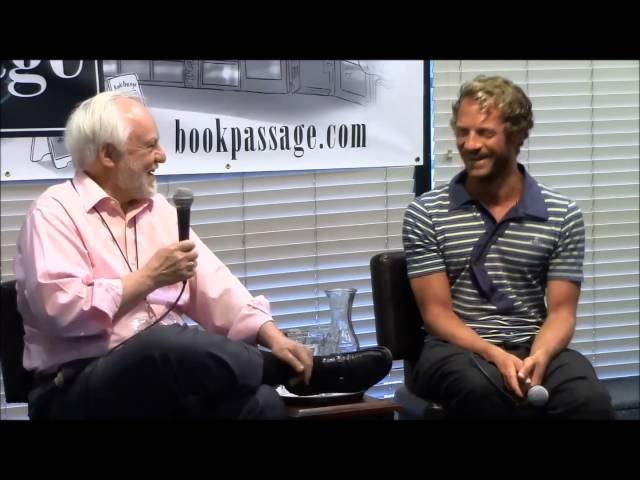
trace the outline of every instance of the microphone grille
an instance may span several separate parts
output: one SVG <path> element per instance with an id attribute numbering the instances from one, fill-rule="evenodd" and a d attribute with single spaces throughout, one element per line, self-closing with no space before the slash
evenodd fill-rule
<path id="1" fill-rule="evenodd" d="M 193 201 L 193 194 L 191 190 L 186 188 L 180 188 L 176 189 L 173 196 L 173 200 L 176 207 L 190 207 Z"/>
<path id="2" fill-rule="evenodd" d="M 549 394 L 546 388 L 540 385 L 535 385 L 528 390 L 527 397 L 528 401 L 531 405 L 536 406 L 544 406 L 547 402 L 549 398 Z"/>

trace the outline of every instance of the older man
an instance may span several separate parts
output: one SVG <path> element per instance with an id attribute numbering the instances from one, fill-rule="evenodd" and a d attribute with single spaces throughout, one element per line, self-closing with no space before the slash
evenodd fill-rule
<path id="1" fill-rule="evenodd" d="M 175 209 L 156 190 L 156 170 L 166 159 L 153 116 L 138 99 L 107 91 L 85 101 L 69 116 L 65 140 L 77 170 L 72 180 L 48 188 L 31 206 L 19 236 L 16 263 L 18 306 L 25 323 L 24 367 L 36 372 L 36 387 L 29 396 L 31 418 L 283 418 L 286 414 L 284 404 L 272 386 L 284 384 L 294 393 L 306 395 L 328 391 L 343 392 L 365 390 L 382 379 L 391 369 L 391 352 L 381 347 L 325 357 L 313 357 L 306 347 L 287 338 L 274 324 L 266 298 L 252 296 L 192 230 L 189 240 L 179 241 Z M 182 325 L 182 313 L 197 321 L 202 329 Z M 256 343 L 267 347 L 269 351 L 258 350 Z"/>

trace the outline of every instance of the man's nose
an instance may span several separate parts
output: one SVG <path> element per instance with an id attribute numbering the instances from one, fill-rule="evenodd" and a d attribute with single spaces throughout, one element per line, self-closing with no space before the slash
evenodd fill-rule
<path id="1" fill-rule="evenodd" d="M 482 147 L 482 143 L 478 135 L 477 135 L 472 132 L 467 136 L 467 137 L 464 143 L 464 148 L 467 150 L 478 150 Z"/>
<path id="2" fill-rule="evenodd" d="M 159 163 L 163 163 L 166 162 L 166 155 L 164 149 L 160 146 L 158 146 L 158 153 L 156 157 L 156 161 Z"/>

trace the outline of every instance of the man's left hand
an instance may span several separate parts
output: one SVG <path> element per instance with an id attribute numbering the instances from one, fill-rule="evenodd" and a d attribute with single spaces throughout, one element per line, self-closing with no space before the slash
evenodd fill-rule
<path id="1" fill-rule="evenodd" d="M 313 356 L 311 351 L 305 346 L 288 338 L 284 335 L 280 338 L 274 340 L 271 346 L 271 351 L 275 356 L 289 365 L 297 372 L 303 375 L 305 384 L 308 384 L 310 380 L 313 362 Z"/>
<path id="2" fill-rule="evenodd" d="M 544 351 L 540 350 L 524 359 L 522 368 L 518 372 L 518 376 L 521 381 L 528 383 L 532 386 L 541 384 L 544 378 L 545 373 L 550 360 L 550 358 L 546 355 Z M 530 382 L 526 381 L 530 379 Z"/>

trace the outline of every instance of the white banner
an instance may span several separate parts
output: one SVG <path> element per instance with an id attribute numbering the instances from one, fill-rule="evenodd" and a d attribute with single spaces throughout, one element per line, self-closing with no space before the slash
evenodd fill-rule
<path id="1" fill-rule="evenodd" d="M 227 61 L 203 60 L 193 61 L 120 60 L 103 62 L 106 90 L 126 90 L 141 96 L 156 118 L 167 161 L 157 170 L 159 175 L 298 170 L 418 165 L 423 164 L 424 111 L 424 66 L 422 61 L 292 60 Z M 1 147 L 2 181 L 71 177 L 73 170 L 61 137 L 35 137 L 7 138 L 3 135 Z"/>

